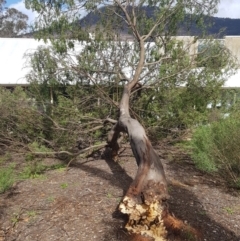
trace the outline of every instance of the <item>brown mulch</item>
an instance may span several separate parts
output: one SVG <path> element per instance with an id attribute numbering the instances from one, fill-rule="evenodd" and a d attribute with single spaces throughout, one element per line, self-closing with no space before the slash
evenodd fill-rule
<path id="1" fill-rule="evenodd" d="M 61 169 L 47 171 L 41 178 L 29 179 L 19 182 L 9 191 L 0 195 L 0 241 L 88 241 L 126 241 L 128 236 L 124 228 L 126 217 L 120 214 L 117 209 L 118 204 L 129 186 L 137 170 L 137 166 L 128 147 L 122 154 L 118 162 L 101 159 L 81 159 L 74 163 L 68 171 Z M 222 179 L 204 174 L 196 170 L 190 159 L 180 151 L 177 152 L 171 148 L 167 150 L 164 147 L 158 150 L 164 165 L 169 184 L 169 190 L 171 197 L 169 201 L 169 209 L 171 213 L 201 232 L 204 241 L 240 241 L 240 201 L 239 194 L 235 191 L 229 190 Z M 181 240 L 193 240 L 191 236 Z"/>

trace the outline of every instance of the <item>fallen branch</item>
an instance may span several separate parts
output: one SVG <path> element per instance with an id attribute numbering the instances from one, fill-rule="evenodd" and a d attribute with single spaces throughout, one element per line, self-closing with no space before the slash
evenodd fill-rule
<path id="1" fill-rule="evenodd" d="M 107 144 L 107 142 L 104 142 L 99 144 L 91 146 L 90 146 L 77 152 L 78 153 L 74 153 L 67 151 L 49 152 L 37 152 L 31 151 L 32 154 L 36 156 L 47 157 L 58 157 L 65 154 L 66 155 L 72 158 L 71 159 L 68 163 L 67 168 L 68 168 L 73 161 L 80 155 L 86 152 L 91 150 L 94 151 L 98 150 L 106 146 Z"/>
<path id="2" fill-rule="evenodd" d="M 109 122 L 113 124 L 116 124 L 117 122 L 118 121 L 110 118 L 106 118 L 106 121 L 105 119 L 104 123 Z"/>
<path id="3" fill-rule="evenodd" d="M 88 129 L 85 131 L 82 132 L 84 133 L 94 132 L 95 131 L 103 128 L 103 125 L 99 125 L 101 126 L 97 126 L 90 129 Z"/>

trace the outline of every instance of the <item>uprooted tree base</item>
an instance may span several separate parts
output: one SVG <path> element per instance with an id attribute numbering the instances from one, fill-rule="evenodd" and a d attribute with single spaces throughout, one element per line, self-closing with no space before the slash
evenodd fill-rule
<path id="1" fill-rule="evenodd" d="M 108 139 L 108 143 L 112 150 L 112 156 L 114 160 L 118 153 L 120 146 L 118 139 L 121 131 L 128 134 L 132 150 L 138 166 L 138 168 L 136 176 L 119 206 L 119 210 L 124 214 L 128 214 L 129 218 L 126 228 L 133 236 L 133 240 L 151 240 L 162 241 L 166 240 L 167 234 L 167 230 L 181 235 L 185 232 L 191 232 L 193 236 L 197 236 L 197 232 L 180 221 L 169 215 L 167 204 L 168 194 L 167 187 L 167 183 L 163 167 L 159 157 L 155 151 L 142 126 L 137 120 L 130 117 L 129 110 L 129 98 L 133 85 L 131 81 L 124 87 L 124 91 L 120 105 L 120 116 L 117 122 L 109 134 Z"/>

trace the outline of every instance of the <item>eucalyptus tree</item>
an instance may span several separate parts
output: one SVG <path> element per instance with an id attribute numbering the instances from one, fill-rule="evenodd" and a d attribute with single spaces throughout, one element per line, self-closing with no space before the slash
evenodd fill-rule
<path id="1" fill-rule="evenodd" d="M 4 0 L 0 0 L 0 37 L 15 37 L 20 34 L 22 34 L 26 31 L 28 26 L 27 22 L 28 20 L 28 16 L 14 8 L 6 8 L 5 6 L 6 2 Z"/>
<path id="2" fill-rule="evenodd" d="M 233 65 L 229 51 L 225 48 L 218 48 L 218 51 L 208 51 L 214 55 L 197 58 L 197 43 L 199 38 L 204 38 L 211 44 L 206 46 L 202 52 L 206 52 L 215 43 L 207 35 L 208 17 L 216 13 L 219 0 L 161 0 L 121 1 L 117 0 L 107 1 L 74 1 L 70 0 L 44 1 L 26 0 L 26 6 L 38 12 L 40 16 L 35 24 L 37 32 L 36 38 L 50 39 L 53 45 L 60 54 L 64 55 L 65 61 L 64 67 L 68 69 L 75 76 L 81 75 L 84 80 L 97 86 L 100 95 L 113 106 L 118 107 L 118 115 L 114 125 L 108 136 L 108 144 L 111 148 L 113 160 L 117 156 L 120 146 L 118 140 L 122 131 L 128 134 L 132 150 L 138 165 L 137 174 L 120 204 L 119 209 L 124 213 L 129 214 L 129 221 L 126 227 L 131 232 L 144 235 L 155 240 L 165 240 L 166 234 L 165 225 L 170 225 L 167 221 L 168 216 L 166 201 L 168 197 L 166 177 L 161 162 L 136 114 L 132 111 L 131 107 L 137 99 L 136 95 L 142 90 L 151 88 L 154 92 L 154 96 L 146 97 L 148 104 L 158 98 L 159 103 L 165 103 L 157 96 L 163 97 L 171 94 L 173 89 L 184 87 L 185 95 L 180 91 L 180 101 L 184 106 L 184 98 L 188 101 L 189 107 L 184 110 L 189 111 L 194 110 L 199 98 L 219 89 L 227 77 L 232 73 Z M 113 99 L 109 98 L 109 93 L 103 90 L 103 86 L 116 86 L 118 90 L 122 92 L 122 97 Z M 180 33 L 195 34 L 197 29 L 197 36 L 185 39 L 175 37 Z M 215 59 L 224 59 L 219 65 L 217 61 L 212 65 L 207 62 Z M 80 19 L 87 14 L 98 21 L 90 21 L 90 18 Z M 174 111 L 165 109 L 168 115 L 174 117 Z M 191 104 L 193 94 L 197 96 Z M 76 50 L 73 57 L 72 49 Z M 159 109 L 160 117 L 163 112 Z"/>

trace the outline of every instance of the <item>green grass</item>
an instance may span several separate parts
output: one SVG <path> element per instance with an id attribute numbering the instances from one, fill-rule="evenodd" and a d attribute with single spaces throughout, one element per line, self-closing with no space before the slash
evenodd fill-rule
<path id="1" fill-rule="evenodd" d="M 109 191 L 106 196 L 108 197 L 106 198 L 112 198 L 112 195 Z"/>
<path id="2" fill-rule="evenodd" d="M 66 189 L 68 187 L 68 183 L 63 183 L 60 185 L 62 189 Z"/>
<path id="3" fill-rule="evenodd" d="M 42 177 L 42 176 L 44 172 L 47 168 L 45 165 L 42 165 L 41 161 L 30 161 L 32 162 L 28 162 L 27 166 L 23 169 L 20 175 L 21 178 L 24 179 L 33 178 L 37 178 Z"/>
<path id="4" fill-rule="evenodd" d="M 62 172 L 66 170 L 66 166 L 68 166 L 64 163 L 57 163 L 59 164 L 54 164 L 49 167 L 49 169 L 54 170 L 59 170 L 57 171 Z"/>
<path id="5" fill-rule="evenodd" d="M 235 211 L 231 208 L 229 207 L 225 207 L 222 209 L 228 213 L 228 214 L 232 215 L 234 212 Z"/>
<path id="6" fill-rule="evenodd" d="M 20 214 L 18 213 L 14 213 L 12 218 L 11 219 L 11 220 L 13 227 L 20 221 Z"/>
<path id="7" fill-rule="evenodd" d="M 0 193 L 2 193 L 6 191 L 11 188 L 13 184 L 15 181 L 14 173 L 13 170 L 13 166 L 9 166 L 11 167 L 1 168 L 0 171 Z"/>
<path id="8" fill-rule="evenodd" d="M 37 213 L 36 211 L 32 210 L 27 212 L 27 216 L 30 218 L 32 218 L 36 217 Z"/>
<path id="9" fill-rule="evenodd" d="M 11 156 L 9 153 L 4 154 L 6 155 L 0 156 L 0 164 L 7 162 L 5 161 L 10 161 L 12 157 Z"/>
<path id="10" fill-rule="evenodd" d="M 51 203 L 55 201 L 55 197 L 53 196 L 49 196 L 48 198 L 47 196 L 47 201 Z"/>

